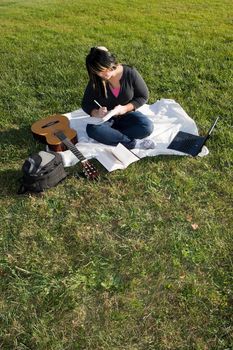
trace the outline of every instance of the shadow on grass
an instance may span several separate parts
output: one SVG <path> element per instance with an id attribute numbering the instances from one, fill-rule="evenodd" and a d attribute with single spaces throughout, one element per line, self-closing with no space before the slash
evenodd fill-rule
<path id="1" fill-rule="evenodd" d="M 22 173 L 21 168 L 24 161 L 29 154 L 36 152 L 41 145 L 37 143 L 34 139 L 30 130 L 30 126 L 26 125 L 22 125 L 19 129 L 13 128 L 0 132 L 1 161 L 3 164 L 8 166 L 8 168 L 2 166 L 2 170 L 0 171 L 0 175 L 1 197 L 13 196 L 17 195 L 18 190 L 20 186 L 20 178 L 22 177 Z M 20 162 L 18 169 L 15 169 L 15 162 Z M 11 169 L 10 166 L 11 164 L 14 164 Z"/>
<path id="2" fill-rule="evenodd" d="M 21 169 L 19 167 L 19 170 L 11 169 L 7 169 L 0 172 L 1 195 L 1 197 L 5 197 L 18 195 L 17 194 L 18 190 L 20 186 L 20 178 L 22 175 Z"/>
<path id="3" fill-rule="evenodd" d="M 21 179 L 23 174 L 21 169 L 23 164 L 19 165 L 18 170 L 12 169 L 7 169 L 0 171 L 0 181 L 1 191 L 0 196 L 1 198 L 8 197 L 14 197 L 16 196 L 20 198 L 24 195 L 26 196 L 30 194 L 37 196 L 41 196 L 39 194 L 27 192 L 23 195 L 19 195 L 18 192 L 21 183 L 20 179 Z M 82 167 L 78 164 L 77 166 L 66 168 L 67 178 L 60 182 L 58 185 L 69 179 L 84 179 L 88 181 L 84 175 L 82 171 Z M 100 179 L 96 181 L 104 183 L 112 181 L 107 177 L 108 174 L 106 170 L 94 159 L 92 163 L 98 170 L 100 174 Z M 50 190 L 48 189 L 46 192 Z"/>
<path id="4" fill-rule="evenodd" d="M 27 147 L 30 145 L 35 144 L 35 141 L 32 134 L 29 126 L 25 125 L 18 129 L 12 128 L 8 130 L 0 132 L 0 143 L 2 148 L 6 149 L 7 146 L 16 146 L 22 149 L 25 145 Z"/>

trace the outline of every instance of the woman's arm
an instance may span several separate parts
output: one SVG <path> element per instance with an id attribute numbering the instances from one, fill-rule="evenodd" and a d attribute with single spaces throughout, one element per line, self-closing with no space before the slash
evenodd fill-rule
<path id="1" fill-rule="evenodd" d="M 137 109 L 143 105 L 148 101 L 149 96 L 149 92 L 146 84 L 142 77 L 136 69 L 137 68 L 133 68 L 132 71 L 132 80 L 134 91 L 134 96 L 132 100 L 130 102 L 134 105 L 134 109 Z"/>
<path id="2" fill-rule="evenodd" d="M 96 97 L 95 98 L 94 91 L 91 81 L 90 83 L 90 80 L 85 90 L 82 101 L 81 106 L 85 113 L 91 115 L 92 111 L 97 110 L 96 105 L 94 101 Z"/>
<path id="3" fill-rule="evenodd" d="M 81 105 L 83 110 L 88 114 L 93 117 L 104 117 L 107 113 L 108 111 L 106 107 L 104 106 L 103 106 L 99 108 L 95 108 L 97 107 L 95 102 L 96 96 L 93 88 L 91 82 L 89 82 L 85 90 Z"/>

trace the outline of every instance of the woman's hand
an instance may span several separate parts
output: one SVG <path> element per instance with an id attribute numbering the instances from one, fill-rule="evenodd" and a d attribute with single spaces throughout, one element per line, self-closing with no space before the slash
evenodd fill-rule
<path id="1" fill-rule="evenodd" d="M 96 117 L 103 118 L 108 112 L 107 108 L 105 107 L 99 107 L 101 108 L 92 110 L 91 115 L 92 117 Z"/>
<path id="2" fill-rule="evenodd" d="M 134 109 L 134 105 L 131 103 L 126 104 L 128 105 L 117 105 L 114 109 L 114 110 L 116 113 L 116 115 L 121 116 L 129 112 L 132 112 Z"/>
<path id="3" fill-rule="evenodd" d="M 108 113 L 108 111 L 106 107 L 100 107 L 98 110 L 98 116 L 102 118 Z"/>
<path id="4" fill-rule="evenodd" d="M 114 110 L 116 113 L 116 115 L 123 115 L 128 112 L 126 106 L 121 105 L 117 105 L 114 109 Z"/>

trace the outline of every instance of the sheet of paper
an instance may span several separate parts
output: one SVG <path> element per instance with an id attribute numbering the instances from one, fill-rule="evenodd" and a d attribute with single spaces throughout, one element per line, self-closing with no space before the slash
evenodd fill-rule
<path id="1" fill-rule="evenodd" d="M 115 113 L 114 109 L 110 111 L 102 118 L 102 121 L 106 121 L 110 119 L 112 117 L 116 115 L 116 111 Z"/>

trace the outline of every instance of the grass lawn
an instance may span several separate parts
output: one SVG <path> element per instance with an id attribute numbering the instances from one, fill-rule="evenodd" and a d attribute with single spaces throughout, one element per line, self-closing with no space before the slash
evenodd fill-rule
<path id="1" fill-rule="evenodd" d="M 229 350 L 233 348 L 232 298 L 232 212 L 233 178 L 232 65 L 233 39 L 232 28 L 233 8 L 231 0 L 167 0 L 160 1 L 85 0 L 0 0 L 0 145 L 1 149 L 0 194 L 1 217 L 0 224 L 0 350 L 11 350 Z M 104 45 L 116 54 L 120 62 L 134 65 L 141 73 L 150 89 L 150 104 L 161 98 L 175 99 L 196 122 L 201 133 L 207 130 L 212 121 L 219 114 L 221 118 L 208 145 L 211 154 L 203 158 L 164 156 L 144 159 L 131 165 L 125 170 L 103 175 L 99 182 L 92 183 L 74 176 L 75 168 L 69 169 L 70 177 L 41 196 L 17 196 L 22 163 L 28 155 L 44 148 L 33 140 L 30 129 L 33 122 L 54 113 L 65 113 L 79 108 L 88 77 L 85 68 L 85 57 L 91 46 Z"/>

